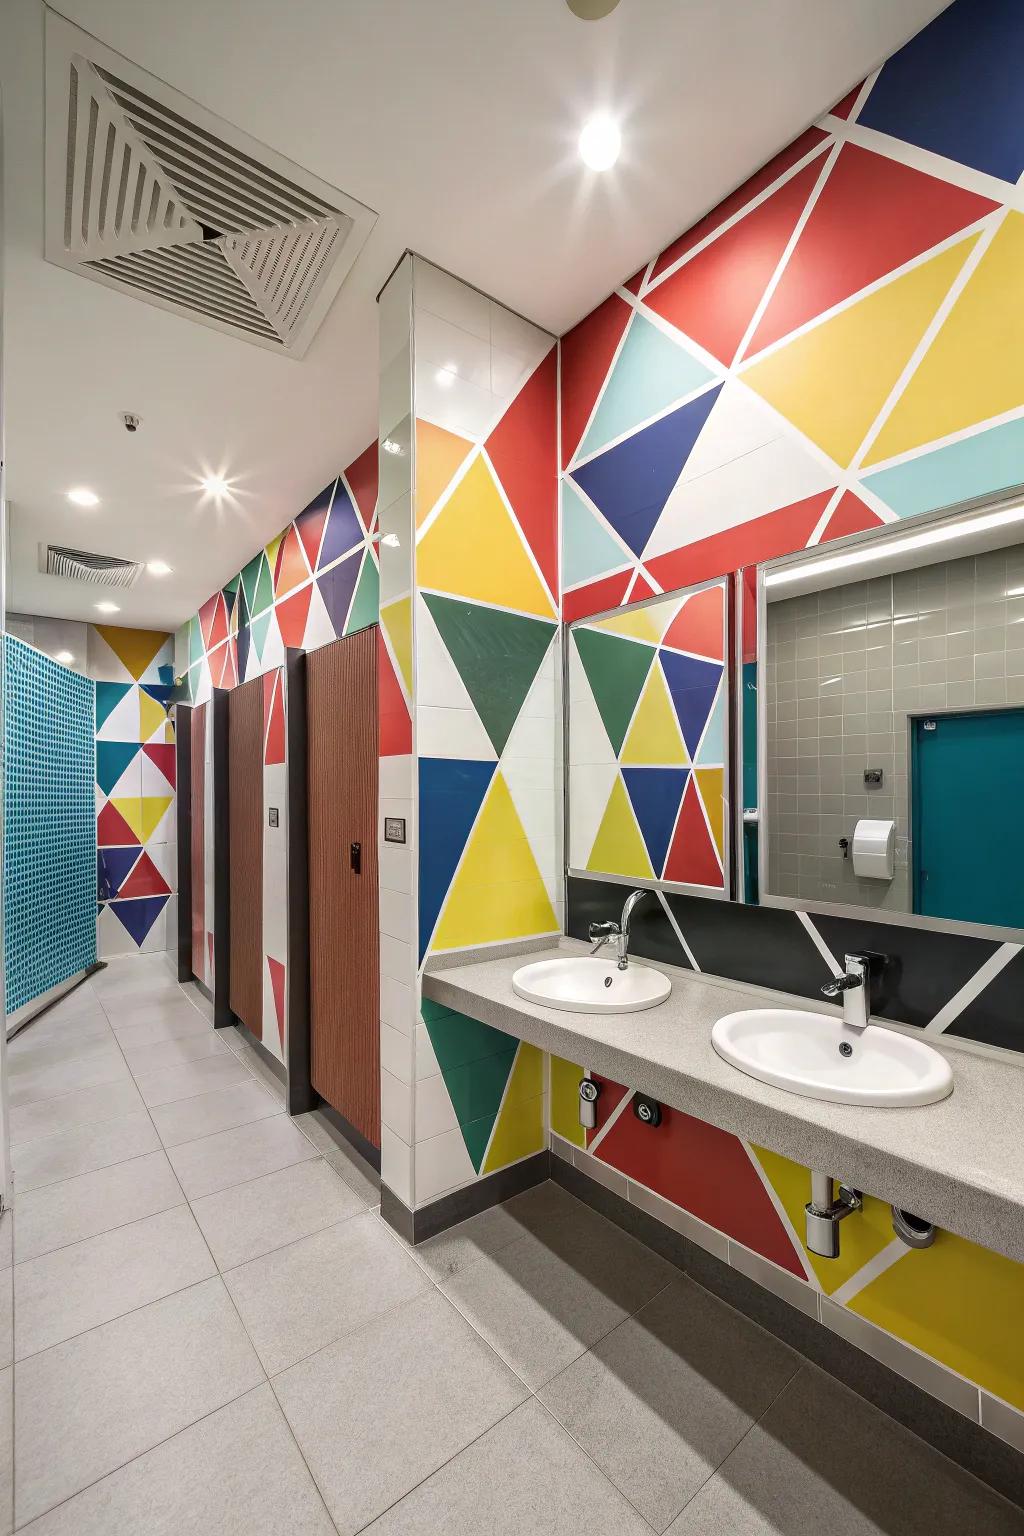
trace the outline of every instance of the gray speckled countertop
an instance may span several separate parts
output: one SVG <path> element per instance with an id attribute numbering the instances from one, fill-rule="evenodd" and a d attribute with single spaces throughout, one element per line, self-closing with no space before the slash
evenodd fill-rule
<path id="1" fill-rule="evenodd" d="M 632 1014 L 600 1015 L 564 1012 L 530 1003 L 513 994 L 512 975 L 521 964 L 566 953 L 587 954 L 587 946 L 566 938 L 560 945 L 432 970 L 423 977 L 423 995 L 654 1097 L 662 1102 L 917 1213 L 943 1228 L 1024 1262 L 1024 1068 L 946 1045 L 940 1046 L 953 1065 L 955 1090 L 946 1100 L 926 1107 L 880 1109 L 827 1103 L 789 1093 L 747 1076 L 721 1059 L 711 1046 L 711 1027 L 721 1017 L 740 1008 L 779 1005 L 814 1010 L 814 1002 L 657 964 L 674 984 L 669 1000 L 657 1007 Z"/>

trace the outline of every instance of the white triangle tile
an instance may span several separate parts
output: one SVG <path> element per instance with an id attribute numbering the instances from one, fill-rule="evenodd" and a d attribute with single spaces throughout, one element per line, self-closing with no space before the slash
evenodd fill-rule
<path id="1" fill-rule="evenodd" d="M 418 1205 L 427 1202 L 448 1191 L 475 1181 L 477 1175 L 463 1141 L 461 1130 L 453 1130 L 416 1143 L 415 1152 L 415 1200 Z"/>
<path id="2" fill-rule="evenodd" d="M 111 799 L 141 796 L 142 775 L 141 760 L 141 750 L 128 765 L 117 781 L 107 798 Z"/>
<path id="3" fill-rule="evenodd" d="M 574 642 L 569 638 L 569 760 L 570 764 L 615 764 L 615 754 Z"/>
<path id="4" fill-rule="evenodd" d="M 97 951 L 99 959 L 108 959 L 113 956 L 136 952 L 134 943 L 127 931 L 107 905 L 103 905 L 100 910 L 97 923 Z"/>
<path id="5" fill-rule="evenodd" d="M 97 731 L 97 740 L 109 741 L 133 742 L 139 740 L 139 703 L 137 686 L 132 686 L 107 717 Z"/>
<path id="6" fill-rule="evenodd" d="M 558 895 L 560 828 L 562 809 L 559 778 L 556 773 L 556 748 L 561 726 L 555 715 L 554 680 L 549 660 L 556 648 L 553 642 L 545 661 L 533 683 L 510 735 L 501 758 L 501 769 L 551 900 Z"/>
<path id="7" fill-rule="evenodd" d="M 275 612 L 271 611 L 267 634 L 262 653 L 260 671 L 265 673 L 275 667 L 282 666 L 285 660 L 285 650 Z"/>
<path id="8" fill-rule="evenodd" d="M 315 582 L 312 586 L 311 601 L 303 638 L 303 648 L 308 651 L 316 649 L 325 644 L 331 643 L 337 637 L 323 598 Z"/>
<path id="9" fill-rule="evenodd" d="M 156 764 L 143 752 L 139 756 L 141 775 L 141 786 L 140 793 L 144 796 L 155 796 L 173 794 L 174 790 Z"/>
<path id="10" fill-rule="evenodd" d="M 569 865 L 585 869 L 618 772 L 617 763 L 594 763 L 570 766 L 568 774 L 569 816 Z"/>

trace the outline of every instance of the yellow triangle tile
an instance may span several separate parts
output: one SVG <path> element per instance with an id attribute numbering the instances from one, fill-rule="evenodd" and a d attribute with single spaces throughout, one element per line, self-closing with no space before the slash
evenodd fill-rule
<path id="1" fill-rule="evenodd" d="M 283 531 L 270 540 L 264 550 L 268 564 L 271 581 L 273 584 L 277 555 L 287 530 Z"/>
<path id="2" fill-rule="evenodd" d="M 487 1174 L 543 1150 L 546 1143 L 544 1117 L 543 1077 L 543 1058 L 541 1052 L 531 1045 L 521 1042 L 481 1170 L 481 1174 Z"/>
<path id="3" fill-rule="evenodd" d="M 699 768 L 695 770 L 698 786 L 707 816 L 708 821 L 720 858 L 724 861 L 724 770 L 720 768 Z"/>
<path id="4" fill-rule="evenodd" d="M 836 1290 L 886 1247 L 892 1239 L 890 1205 L 866 1195 L 863 1211 L 844 1223 L 839 1257 L 835 1260 L 823 1259 L 804 1249 L 816 1276 L 826 1293 Z M 784 1210 L 801 1246 L 804 1229 L 804 1208 L 810 1197 L 810 1173 L 806 1168 L 779 1154 L 755 1145 L 750 1148 Z"/>
<path id="5" fill-rule="evenodd" d="M 380 608 L 380 619 L 391 642 L 392 649 L 410 698 L 413 692 L 412 636 L 412 609 L 411 598 L 407 596 Z"/>
<path id="6" fill-rule="evenodd" d="M 983 256 L 872 446 L 866 463 L 876 463 L 1018 407 L 1024 400 L 1024 213 L 1010 212 Z"/>
<path id="7" fill-rule="evenodd" d="M 554 617 L 551 603 L 483 458 L 478 456 L 424 535 L 416 550 L 417 581 L 420 587 L 550 618 Z"/>
<path id="8" fill-rule="evenodd" d="M 676 715 L 671 702 L 661 669 L 660 662 L 656 661 L 650 672 L 622 749 L 621 762 L 627 766 L 646 765 L 680 766 L 689 762 Z"/>
<path id="9" fill-rule="evenodd" d="M 658 606 L 626 612 L 601 621 L 593 627 L 655 644 L 660 643 L 664 630 Z"/>
<path id="10" fill-rule="evenodd" d="M 654 873 L 621 777 L 617 774 L 587 865 L 588 870 L 609 874 L 617 874 L 637 878 L 654 878 Z"/>
<path id="11" fill-rule="evenodd" d="M 551 933 L 559 926 L 534 855 L 501 772 L 494 777 L 447 898 L 431 948 L 443 950 Z"/>
<path id="12" fill-rule="evenodd" d="M 808 331 L 742 372 L 742 380 L 842 466 L 848 466 L 978 238 L 976 234 L 915 268 Z"/>
<path id="13" fill-rule="evenodd" d="M 585 1074 L 579 1065 L 552 1054 L 550 1058 L 550 1121 L 552 1131 L 574 1145 L 585 1147 L 585 1132 L 579 1121 L 579 1082 Z"/>
<path id="14" fill-rule="evenodd" d="M 140 723 L 140 741 L 149 742 L 158 732 L 162 734 L 167 721 L 166 712 L 162 705 L 148 695 L 141 687 L 138 691 Z"/>
<path id="15" fill-rule="evenodd" d="M 140 833 L 141 839 L 144 843 L 148 841 L 159 825 L 172 802 L 173 796 L 143 796 L 139 803 L 141 808 L 140 817 Z"/>
<path id="16" fill-rule="evenodd" d="M 135 836 L 141 842 L 145 840 L 143 834 L 143 822 L 142 801 L 139 796 L 112 798 L 110 802 L 123 818 Z"/>
<path id="17" fill-rule="evenodd" d="M 140 680 L 169 638 L 168 633 L 97 625 L 96 631 L 114 653 L 134 679 Z"/>
<path id="18" fill-rule="evenodd" d="M 422 524 L 473 448 L 472 442 L 424 420 L 416 419 L 416 527 Z"/>

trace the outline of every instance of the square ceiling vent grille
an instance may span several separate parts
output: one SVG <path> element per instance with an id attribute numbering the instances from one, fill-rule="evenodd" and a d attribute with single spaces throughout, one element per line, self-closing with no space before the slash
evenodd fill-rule
<path id="1" fill-rule="evenodd" d="M 302 357 L 376 220 L 373 212 L 236 129 L 49 11 L 46 36 L 46 257 L 53 262 L 169 310 L 263 346 Z"/>

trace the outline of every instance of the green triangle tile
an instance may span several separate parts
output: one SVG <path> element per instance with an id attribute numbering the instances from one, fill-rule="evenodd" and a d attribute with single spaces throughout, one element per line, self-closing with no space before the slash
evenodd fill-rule
<path id="1" fill-rule="evenodd" d="M 509 1044 L 506 1036 L 506 1047 L 499 1053 L 490 1055 L 442 1073 L 459 1125 L 465 1125 L 485 1116 L 494 1117 L 498 1112 L 507 1082 L 514 1063 L 517 1047 L 514 1042 Z"/>
<path id="2" fill-rule="evenodd" d="M 377 623 L 379 615 L 379 576 L 377 567 L 368 549 L 364 554 L 354 597 L 345 628 L 345 635 Z"/>
<path id="3" fill-rule="evenodd" d="M 475 1170 L 479 1173 L 495 1121 L 497 1117 L 496 1113 L 463 1125 L 459 1125 L 466 1148 Z"/>
<path id="4" fill-rule="evenodd" d="M 257 661 L 261 661 L 273 612 L 268 609 L 258 617 L 252 620 L 250 626 L 251 646 L 255 653 Z"/>
<path id="5" fill-rule="evenodd" d="M 240 573 L 240 579 L 243 596 L 249 613 L 253 613 L 261 563 L 264 557 L 262 551 L 249 561 Z"/>
<path id="6" fill-rule="evenodd" d="M 265 554 L 261 553 L 258 577 L 253 601 L 250 608 L 251 614 L 258 614 L 270 609 L 273 603 L 273 587 L 271 573 Z"/>
<path id="7" fill-rule="evenodd" d="M 425 593 L 424 599 L 497 754 L 501 754 L 546 653 L 556 626 L 551 622 Z"/>
<path id="8" fill-rule="evenodd" d="M 618 755 L 639 697 L 656 653 L 653 646 L 591 628 L 578 628 L 572 631 L 575 644 L 614 751 Z"/>
<path id="9" fill-rule="evenodd" d="M 110 794 L 126 769 L 141 750 L 141 743 L 128 743 L 97 741 L 96 746 L 96 781 L 100 788 L 106 795 Z"/>
<path id="10" fill-rule="evenodd" d="M 97 731 L 101 728 L 117 706 L 134 686 L 130 683 L 102 682 L 96 683 L 96 725 Z"/>
<path id="11" fill-rule="evenodd" d="M 198 615 L 193 615 L 189 622 L 189 665 L 199 662 L 204 657 L 204 649 L 201 630 L 199 622 Z"/>
<path id="12" fill-rule="evenodd" d="M 442 1073 L 445 1077 L 464 1065 L 507 1051 L 509 1038 L 506 1034 L 479 1021 L 450 1010 L 440 1016 L 428 1016 L 425 1002 L 422 1011 L 429 1037 Z"/>

